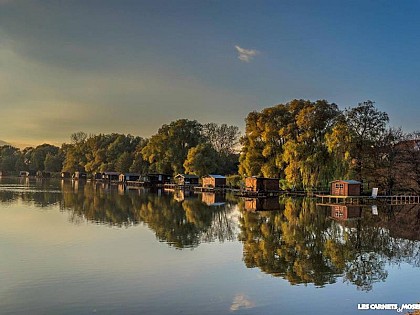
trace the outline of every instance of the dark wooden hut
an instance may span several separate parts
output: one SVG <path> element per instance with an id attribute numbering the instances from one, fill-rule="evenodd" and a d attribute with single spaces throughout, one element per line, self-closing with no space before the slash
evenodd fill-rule
<path id="1" fill-rule="evenodd" d="M 139 180 L 141 175 L 137 173 L 124 173 L 119 175 L 119 181 L 122 182 L 133 181 L 137 181 Z"/>
<path id="2" fill-rule="evenodd" d="M 226 177 L 221 175 L 209 175 L 207 176 L 202 178 L 202 186 L 211 188 L 224 187 L 226 186 Z"/>
<path id="3" fill-rule="evenodd" d="M 101 172 L 97 172 L 93 174 L 93 180 L 99 181 L 103 179 L 103 173 Z"/>
<path id="4" fill-rule="evenodd" d="M 41 178 L 49 178 L 51 177 L 51 173 L 46 171 L 37 171 L 36 173 L 36 177 Z"/>
<path id="5" fill-rule="evenodd" d="M 87 173 L 79 171 L 76 171 L 72 176 L 73 179 L 78 180 L 86 180 L 87 178 Z"/>
<path id="6" fill-rule="evenodd" d="M 19 176 L 24 177 L 36 176 L 36 171 L 20 171 L 19 174 Z"/>
<path id="7" fill-rule="evenodd" d="M 172 176 L 168 174 L 156 173 L 148 173 L 146 177 L 146 182 L 147 182 L 152 186 L 158 186 L 171 183 L 172 179 Z"/>
<path id="8" fill-rule="evenodd" d="M 199 178 L 197 175 L 187 174 L 179 174 L 175 176 L 175 181 L 178 185 L 183 186 L 198 186 L 199 184 Z"/>
<path id="9" fill-rule="evenodd" d="M 69 178 L 71 178 L 71 176 L 70 172 L 61 172 L 61 175 L 60 175 L 62 179 Z"/>
<path id="10" fill-rule="evenodd" d="M 334 196 L 360 196 L 361 194 L 362 187 L 362 183 L 358 181 L 354 180 L 336 180 L 331 182 L 331 187 L 330 194 Z"/>
<path id="11" fill-rule="evenodd" d="M 119 181 L 119 177 L 120 173 L 118 172 L 108 171 L 103 173 L 103 180 L 112 182 L 116 182 Z"/>
<path id="12" fill-rule="evenodd" d="M 274 178 L 254 177 L 246 177 L 245 182 L 246 190 L 252 192 L 277 192 L 280 190 L 279 187 L 279 179 Z"/>

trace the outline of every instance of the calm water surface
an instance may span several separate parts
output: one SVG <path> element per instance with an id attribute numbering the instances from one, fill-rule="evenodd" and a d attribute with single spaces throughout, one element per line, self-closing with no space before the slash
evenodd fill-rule
<path id="1" fill-rule="evenodd" d="M 285 198 L 261 201 L 239 199 L 231 195 L 185 194 L 178 192 L 135 190 L 124 191 L 115 186 L 54 180 L 38 181 L 34 179 L 4 178 L 0 180 L 0 314 L 306 314 L 397 314 L 396 311 L 357 311 L 358 303 L 420 303 L 420 208 L 412 205 L 393 207 L 379 205 L 376 216 L 369 207 L 318 206 L 314 200 Z"/>

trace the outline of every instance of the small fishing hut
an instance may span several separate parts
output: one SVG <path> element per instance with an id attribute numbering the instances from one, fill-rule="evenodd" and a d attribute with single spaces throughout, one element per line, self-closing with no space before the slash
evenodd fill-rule
<path id="1" fill-rule="evenodd" d="M 330 191 L 331 195 L 336 196 L 360 196 L 361 194 L 362 188 L 362 184 L 360 181 L 352 180 L 336 180 L 331 182 L 331 189 Z"/>
<path id="2" fill-rule="evenodd" d="M 79 171 L 78 171 L 74 172 L 74 173 L 72 177 L 75 180 L 86 180 L 87 178 L 87 173 Z"/>
<path id="3" fill-rule="evenodd" d="M 198 186 L 199 184 L 199 178 L 197 175 L 189 174 L 179 174 L 175 176 L 175 181 L 178 185 L 183 186 Z"/>
<path id="4" fill-rule="evenodd" d="M 93 179 L 97 181 L 99 181 L 103 179 L 103 173 L 101 172 L 95 172 L 93 175 Z"/>
<path id="5" fill-rule="evenodd" d="M 158 173 L 148 173 L 146 177 L 146 181 L 152 186 L 158 186 L 171 183 L 172 177 L 172 176 L 168 174 Z"/>
<path id="6" fill-rule="evenodd" d="M 62 179 L 71 178 L 71 176 L 70 172 L 61 172 L 61 175 L 60 176 Z"/>
<path id="7" fill-rule="evenodd" d="M 140 174 L 136 173 L 124 173 L 119 175 L 119 181 L 121 182 L 134 181 L 138 181 L 140 178 Z"/>
<path id="8" fill-rule="evenodd" d="M 36 171 L 20 171 L 19 174 L 20 177 L 25 177 L 36 176 Z"/>
<path id="9" fill-rule="evenodd" d="M 121 173 L 112 171 L 108 171 L 103 173 L 103 180 L 112 182 L 116 182 L 119 181 L 119 176 L 120 174 Z"/>
<path id="10" fill-rule="evenodd" d="M 41 178 L 49 178 L 51 177 L 51 173 L 46 171 L 37 171 L 36 173 L 36 177 Z"/>
<path id="11" fill-rule="evenodd" d="M 270 178 L 258 177 L 252 176 L 254 177 L 247 177 L 245 180 L 246 191 L 251 192 L 278 192 L 279 190 L 279 179 L 274 178 Z"/>
<path id="12" fill-rule="evenodd" d="M 226 185 L 226 177 L 221 175 L 209 175 L 207 176 L 202 178 L 202 185 L 203 187 L 212 188 L 218 188 L 225 187 Z"/>

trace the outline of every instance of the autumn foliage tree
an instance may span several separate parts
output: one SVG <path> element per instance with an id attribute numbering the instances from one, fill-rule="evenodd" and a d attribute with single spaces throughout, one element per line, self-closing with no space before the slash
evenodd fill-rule
<path id="1" fill-rule="evenodd" d="M 294 100 L 290 102 L 265 109 L 260 112 L 251 112 L 247 117 L 245 136 L 241 138 L 242 150 L 240 161 L 240 174 L 247 176 L 261 176 L 283 178 L 289 183 L 290 187 L 310 189 L 327 183 L 331 178 L 331 169 L 334 167 L 332 157 L 327 148 L 325 137 L 331 130 L 340 114 L 337 105 L 329 103 L 323 100 L 313 102 L 302 100 Z"/>

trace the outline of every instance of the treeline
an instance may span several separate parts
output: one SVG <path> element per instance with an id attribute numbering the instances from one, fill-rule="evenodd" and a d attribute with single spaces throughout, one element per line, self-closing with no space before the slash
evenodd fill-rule
<path id="1" fill-rule="evenodd" d="M 193 173 L 201 176 L 213 173 L 232 174 L 237 174 L 239 154 L 236 152 L 240 134 L 238 126 L 218 125 L 214 123 L 202 124 L 194 120 L 181 119 L 162 126 L 149 140 L 141 137 L 114 133 L 110 134 L 88 135 L 84 132 L 78 132 L 71 135 L 71 143 L 65 143 L 61 147 L 45 144 L 32 148 L 26 148 L 22 151 L 11 146 L 0 146 L 0 170 L 7 172 L 17 172 L 21 170 L 58 172 L 63 171 L 70 172 L 81 171 L 91 173 L 108 171 L 145 173 L 154 172 L 171 174 L 182 173 Z"/>
<path id="2" fill-rule="evenodd" d="M 389 118 L 387 114 L 377 109 L 372 101 L 367 101 L 341 111 L 336 104 L 321 100 L 314 102 L 303 100 L 293 100 L 291 102 L 264 109 L 260 112 L 252 112 L 247 116 L 245 135 L 241 138 L 242 150 L 239 171 L 242 176 L 255 175 L 280 178 L 284 189 L 299 189 L 309 190 L 319 188 L 327 188 L 330 181 L 334 179 L 356 179 L 376 186 L 388 192 L 398 189 L 420 191 L 420 133 L 404 134 L 401 129 L 394 129 L 388 126 Z"/>
<path id="3" fill-rule="evenodd" d="M 47 144 L 21 150 L 8 146 L 0 147 L 0 171 L 34 170 L 57 171 L 84 171 L 89 173 L 109 171 L 146 173 L 155 172 L 171 174 L 192 173 L 201 176 L 213 173 L 228 174 L 238 174 L 242 177 L 249 176 L 262 176 L 279 178 L 283 189 L 311 190 L 328 187 L 330 181 L 336 179 L 356 179 L 390 192 L 397 190 L 409 190 L 420 191 L 420 165 L 419 132 L 408 134 L 390 127 L 388 114 L 378 110 L 372 101 L 360 102 L 356 107 L 340 110 L 336 104 L 321 100 L 314 102 L 306 100 L 294 100 L 289 102 L 249 113 L 246 119 L 245 133 L 241 138 L 238 127 L 212 123 L 202 124 L 194 120 L 181 119 L 164 125 L 149 139 L 116 133 L 110 134 L 88 135 L 82 131 L 71 135 L 71 143 L 57 147 Z"/>
<path id="4" fill-rule="evenodd" d="M 48 144 L 43 144 L 34 148 L 32 147 L 28 147 L 22 150 L 9 145 L 0 146 L 0 170 L 3 172 L 18 172 L 22 170 L 39 171 L 43 171 L 60 172 L 62 168 L 65 157 L 65 151 L 61 148 Z"/>

